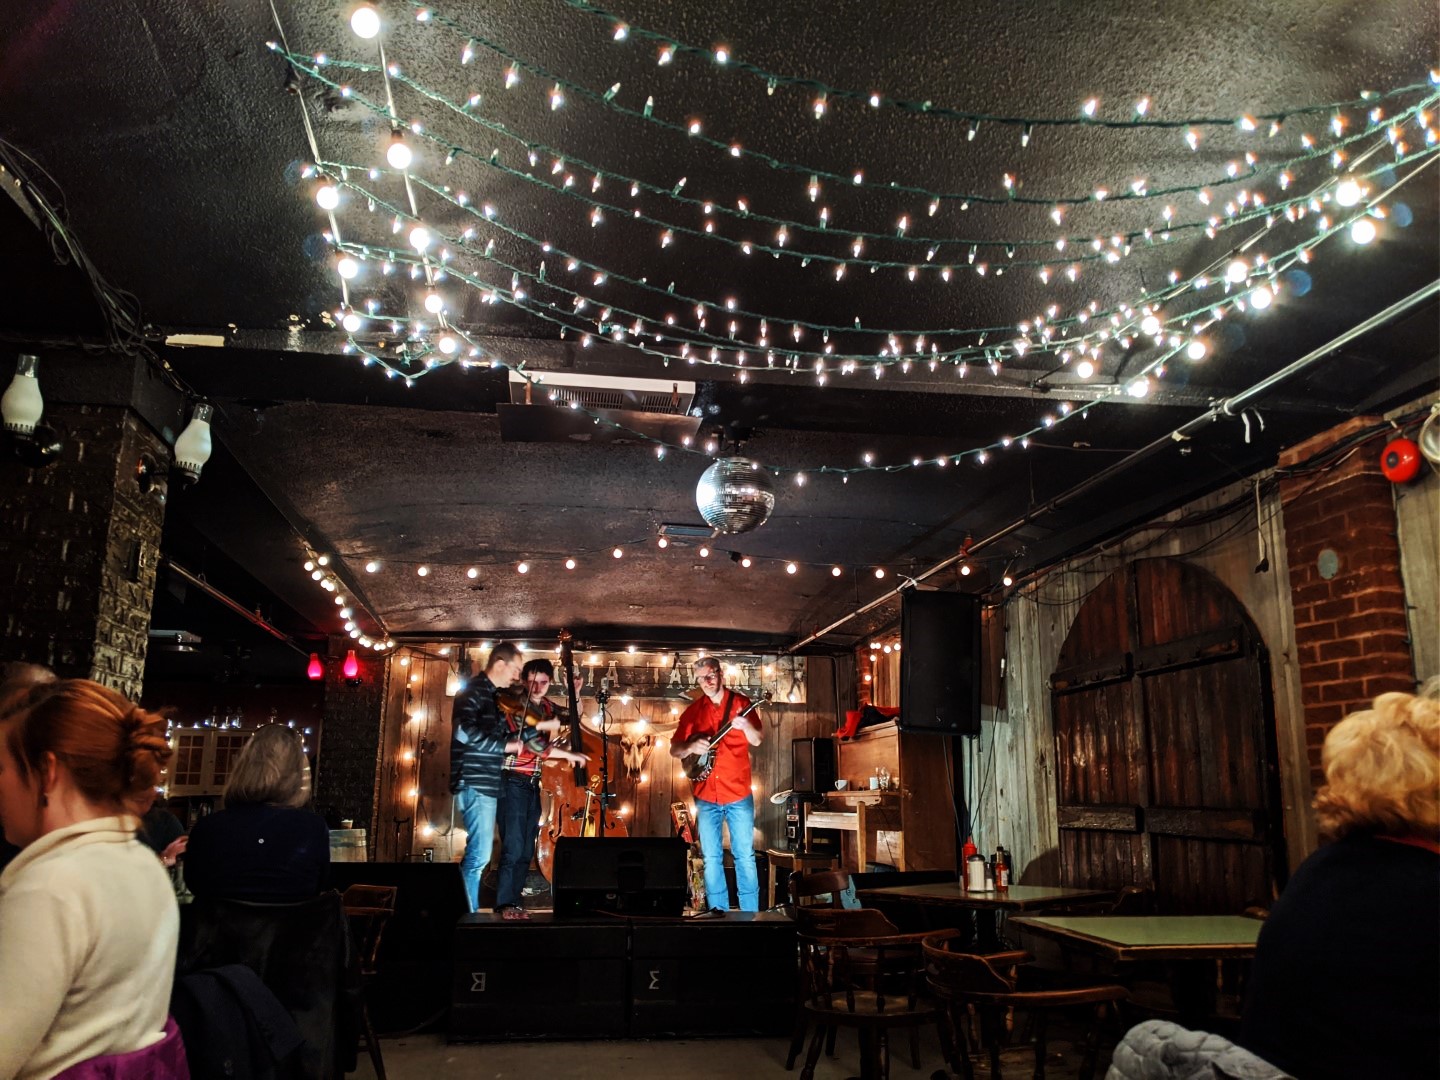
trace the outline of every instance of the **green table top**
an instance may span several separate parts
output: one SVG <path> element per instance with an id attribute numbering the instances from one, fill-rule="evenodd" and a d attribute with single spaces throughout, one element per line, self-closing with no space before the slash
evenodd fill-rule
<path id="1" fill-rule="evenodd" d="M 1115 890 L 1074 888 L 1040 885 L 1014 885 L 1005 890 L 967 891 L 957 882 L 869 887 L 856 890 L 858 896 L 867 898 L 901 900 L 966 908 L 1015 911 L 1036 910 L 1063 904 L 1113 899 Z"/>
<path id="2" fill-rule="evenodd" d="M 1253 956 L 1262 921 L 1239 915 L 1168 916 L 1024 916 L 1011 919 L 1008 926 L 1057 940 L 1067 946 L 1117 959 L 1198 959 Z"/>

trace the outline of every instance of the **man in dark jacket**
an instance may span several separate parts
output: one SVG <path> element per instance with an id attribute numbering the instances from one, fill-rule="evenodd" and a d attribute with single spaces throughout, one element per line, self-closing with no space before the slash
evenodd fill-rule
<path id="1" fill-rule="evenodd" d="M 495 700 L 496 691 L 508 687 L 518 676 L 523 663 L 520 651 L 512 642 L 502 642 L 492 650 L 484 672 L 471 680 L 455 699 L 452 718 L 450 791 L 461 814 L 467 836 L 460 870 L 470 912 L 478 910 L 480 879 L 493 847 L 502 764 L 506 754 L 518 752 L 522 741 L 509 735 Z"/>

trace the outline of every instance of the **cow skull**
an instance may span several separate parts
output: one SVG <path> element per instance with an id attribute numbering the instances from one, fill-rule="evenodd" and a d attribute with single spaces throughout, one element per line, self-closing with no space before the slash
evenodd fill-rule
<path id="1" fill-rule="evenodd" d="M 654 734 L 622 731 L 620 738 L 625 775 L 628 779 L 639 782 L 657 740 Z"/>

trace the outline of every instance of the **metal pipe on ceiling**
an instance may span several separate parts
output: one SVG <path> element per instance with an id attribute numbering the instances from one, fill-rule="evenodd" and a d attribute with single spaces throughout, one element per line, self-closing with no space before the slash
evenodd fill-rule
<path id="1" fill-rule="evenodd" d="M 167 558 L 162 561 L 163 566 L 249 622 L 263 630 L 304 656 L 308 656 L 311 650 L 303 647 L 287 634 L 274 626 L 256 613 L 251 611 L 198 576 L 176 563 L 171 559 Z"/>
<path id="2" fill-rule="evenodd" d="M 958 552 L 916 575 L 908 577 L 901 584 L 787 648 L 792 653 L 825 636 L 840 626 L 881 606 L 910 588 L 956 564 L 963 558 L 995 543 L 1037 519 L 1057 510 L 1158 452 L 1190 438 L 1192 433 L 1220 418 L 1235 416 L 1276 386 L 1288 380 L 1357 338 L 1407 312 L 1440 293 L 1440 278 L 1371 316 L 1309 353 L 1236 394 L 1216 402 L 1203 412 L 1168 434 L 1157 439 L 985 537 L 970 544 L 966 552 Z"/>

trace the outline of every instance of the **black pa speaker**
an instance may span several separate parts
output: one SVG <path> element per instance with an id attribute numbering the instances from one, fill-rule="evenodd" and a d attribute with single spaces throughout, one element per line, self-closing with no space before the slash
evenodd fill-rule
<path id="1" fill-rule="evenodd" d="M 833 738 L 823 737 L 819 738 L 797 738 L 792 740 L 792 791 L 802 794 L 825 794 L 832 790 L 836 776 L 836 748 Z"/>
<path id="2" fill-rule="evenodd" d="M 946 734 L 977 734 L 980 729 L 981 636 L 980 603 L 977 597 L 961 593 L 907 590 L 902 599 L 900 723 L 901 731 Z"/>
<path id="3" fill-rule="evenodd" d="M 683 911 L 688 893 L 687 860 L 688 845 L 678 837 L 562 837 L 556 842 L 553 895 L 555 916 L 559 917 L 598 912 L 655 916 L 680 916 Z"/>

